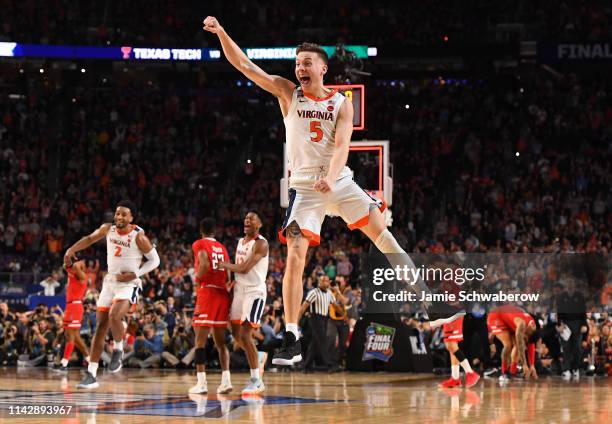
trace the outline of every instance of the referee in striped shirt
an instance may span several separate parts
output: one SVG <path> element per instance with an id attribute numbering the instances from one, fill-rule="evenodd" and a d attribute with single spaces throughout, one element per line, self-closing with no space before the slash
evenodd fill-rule
<path id="1" fill-rule="evenodd" d="M 336 296 L 338 296 L 338 300 L 345 302 L 345 298 L 339 291 L 337 286 L 330 288 L 330 279 L 325 273 L 318 278 L 318 287 L 309 291 L 300 309 L 299 313 L 298 322 L 307 310 L 310 310 L 310 316 L 311 338 L 304 366 L 304 371 L 312 371 L 316 355 L 319 354 L 325 365 L 328 369 L 331 369 L 331 363 L 328 350 L 327 331 L 330 305 L 336 302 Z"/>

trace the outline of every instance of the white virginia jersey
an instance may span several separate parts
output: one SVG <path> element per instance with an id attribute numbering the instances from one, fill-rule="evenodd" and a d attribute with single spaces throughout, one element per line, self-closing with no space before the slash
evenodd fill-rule
<path id="1" fill-rule="evenodd" d="M 251 269 L 248 273 L 244 274 L 239 273 L 235 273 L 236 284 L 240 286 L 249 288 L 258 287 L 265 291 L 266 289 L 265 282 L 268 269 L 269 259 L 269 253 L 266 256 L 261 258 Z M 266 240 L 263 236 L 260 235 L 256 238 L 244 243 L 244 238 L 240 238 L 236 251 L 236 263 L 239 264 L 245 262 L 250 257 L 253 252 L 253 249 L 257 240 Z"/>
<path id="2" fill-rule="evenodd" d="M 136 237 L 139 232 L 145 233 L 143 229 L 135 225 L 130 225 L 131 231 L 124 235 L 120 235 L 115 225 L 112 225 L 106 237 L 107 245 L 107 262 L 109 274 L 120 274 L 124 272 L 137 272 L 141 265 L 144 254 L 137 245 L 136 241 Z"/>
<path id="3" fill-rule="evenodd" d="M 307 172 L 322 166 L 328 167 L 332 157 L 335 145 L 336 121 L 345 96 L 335 90 L 322 99 L 316 100 L 306 95 L 301 88 L 297 87 L 294 91 L 288 113 L 284 120 L 286 131 L 286 139 L 289 171 L 294 172 L 302 171 Z"/>

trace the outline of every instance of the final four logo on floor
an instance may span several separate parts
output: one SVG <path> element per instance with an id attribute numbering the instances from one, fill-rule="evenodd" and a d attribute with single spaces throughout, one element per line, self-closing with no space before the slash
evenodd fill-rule
<path id="1" fill-rule="evenodd" d="M 366 340 L 365 347 L 362 359 L 364 362 L 365 360 L 378 359 L 387 362 L 393 354 L 393 342 L 396 329 L 392 327 L 385 326 L 377 323 L 372 322 L 366 330 Z"/>

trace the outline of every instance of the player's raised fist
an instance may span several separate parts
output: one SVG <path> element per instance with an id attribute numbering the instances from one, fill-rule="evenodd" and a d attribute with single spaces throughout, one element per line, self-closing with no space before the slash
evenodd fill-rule
<path id="1" fill-rule="evenodd" d="M 326 193 L 332 190 L 333 186 L 333 184 L 329 181 L 327 177 L 319 179 L 314 183 L 313 187 L 315 191 L 319 192 Z"/>
<path id="2" fill-rule="evenodd" d="M 209 16 L 204 19 L 203 24 L 203 29 L 212 33 L 217 34 L 224 30 L 222 26 L 221 26 L 216 18 L 211 16 Z"/>

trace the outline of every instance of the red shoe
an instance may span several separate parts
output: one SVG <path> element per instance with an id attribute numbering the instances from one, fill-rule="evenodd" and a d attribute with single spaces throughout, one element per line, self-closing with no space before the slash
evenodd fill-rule
<path id="1" fill-rule="evenodd" d="M 468 388 L 472 387 L 477 384 L 480 378 L 479 374 L 475 372 L 471 372 L 466 374 L 466 387 Z"/>
<path id="2" fill-rule="evenodd" d="M 452 377 L 448 379 L 442 382 L 441 382 L 439 386 L 443 388 L 450 388 L 457 387 L 461 386 L 461 380 L 459 379 L 453 379 Z"/>

